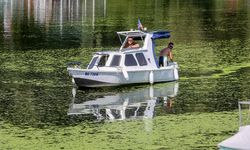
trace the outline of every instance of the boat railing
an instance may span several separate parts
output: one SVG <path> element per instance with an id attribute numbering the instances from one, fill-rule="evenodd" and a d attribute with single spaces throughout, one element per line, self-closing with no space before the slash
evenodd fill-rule
<path id="1" fill-rule="evenodd" d="M 140 47 L 141 48 L 130 48 L 122 49 L 121 53 L 122 52 L 127 53 L 132 53 L 141 52 L 145 52 L 149 50 L 145 49 L 144 49 Z"/>
<path id="2" fill-rule="evenodd" d="M 81 62 L 69 62 L 66 64 L 68 68 L 81 68 L 80 64 L 81 66 Z"/>

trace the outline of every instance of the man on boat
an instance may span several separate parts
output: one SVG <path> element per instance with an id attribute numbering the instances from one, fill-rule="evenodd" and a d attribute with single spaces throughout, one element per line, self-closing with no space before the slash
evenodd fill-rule
<path id="1" fill-rule="evenodd" d="M 138 43 L 135 42 L 132 37 L 129 37 L 126 44 L 125 44 L 124 48 L 139 48 L 140 47 Z"/>
<path id="2" fill-rule="evenodd" d="M 168 47 L 163 49 L 160 51 L 159 60 L 159 66 L 162 67 L 167 64 L 168 65 L 169 60 L 173 62 L 173 56 L 172 51 L 174 44 L 173 42 L 169 42 Z"/>

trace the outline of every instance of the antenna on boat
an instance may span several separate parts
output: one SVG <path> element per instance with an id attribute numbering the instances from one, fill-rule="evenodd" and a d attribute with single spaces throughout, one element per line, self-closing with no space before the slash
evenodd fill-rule
<path id="1" fill-rule="evenodd" d="M 143 44 L 144 42 L 142 35 L 142 31 L 140 30 L 144 30 L 144 28 L 142 24 L 141 23 L 140 19 L 138 17 L 138 22 L 137 26 L 139 31 L 140 31 L 140 32 L 141 37 Z"/>
<path id="2" fill-rule="evenodd" d="M 140 30 L 140 35 L 143 43 L 144 43 L 144 39 L 143 39 L 141 31 Z"/>

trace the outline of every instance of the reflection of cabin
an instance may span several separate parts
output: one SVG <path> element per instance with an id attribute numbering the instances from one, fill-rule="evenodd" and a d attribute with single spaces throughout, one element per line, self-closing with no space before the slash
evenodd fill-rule
<path id="1" fill-rule="evenodd" d="M 120 93 L 115 95 L 107 96 L 93 100 L 84 102 L 85 103 L 75 104 L 74 101 L 75 100 L 73 97 L 73 102 L 70 106 L 68 113 L 68 115 L 92 114 L 99 120 L 105 119 L 106 120 L 119 120 L 140 118 L 144 117 L 145 118 L 153 118 L 155 106 L 161 104 L 162 100 L 167 101 L 167 97 L 169 96 L 173 97 L 177 95 L 178 85 L 177 81 L 172 83 L 167 83 L 166 86 L 159 88 L 155 88 L 151 86 L 150 87 L 139 90 L 126 93 Z"/>
<path id="2" fill-rule="evenodd" d="M 70 115 L 88 114 L 92 114 L 97 117 L 97 119 L 115 120 L 119 120 L 130 119 L 141 117 L 152 118 L 154 110 L 155 104 L 157 101 L 153 99 L 151 100 L 146 100 L 143 102 L 133 103 L 129 103 L 129 99 L 124 100 L 124 101 L 122 105 L 108 105 L 104 106 L 95 104 L 91 105 L 81 104 L 73 104 L 70 109 L 68 113 Z"/>

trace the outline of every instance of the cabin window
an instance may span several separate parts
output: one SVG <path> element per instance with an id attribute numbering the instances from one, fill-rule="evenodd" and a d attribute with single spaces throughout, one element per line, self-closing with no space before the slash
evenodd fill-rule
<path id="1" fill-rule="evenodd" d="M 145 37 L 139 36 L 137 37 L 128 37 L 125 42 L 124 45 L 123 49 L 124 48 L 127 49 L 131 49 L 143 47 Z M 132 43 L 129 42 L 130 40 L 131 42 Z M 131 46 L 133 47 L 130 47 Z"/>
<path id="2" fill-rule="evenodd" d="M 120 65 L 120 61 L 121 57 L 120 55 L 114 55 L 110 65 L 111 66 L 113 67 L 118 66 Z"/>
<path id="3" fill-rule="evenodd" d="M 144 66 L 147 65 L 147 62 L 143 53 L 136 53 L 135 55 L 137 59 L 140 66 Z"/>
<path id="4" fill-rule="evenodd" d="M 137 63 L 133 55 L 131 54 L 126 54 L 125 57 L 125 66 L 137 66 Z"/>
<path id="5" fill-rule="evenodd" d="M 92 69 L 96 63 L 96 62 L 98 58 L 99 57 L 94 57 L 88 67 L 88 69 Z"/>
<path id="6" fill-rule="evenodd" d="M 109 55 L 102 55 L 98 64 L 98 67 L 102 67 L 105 66 L 107 61 L 109 57 Z"/>

